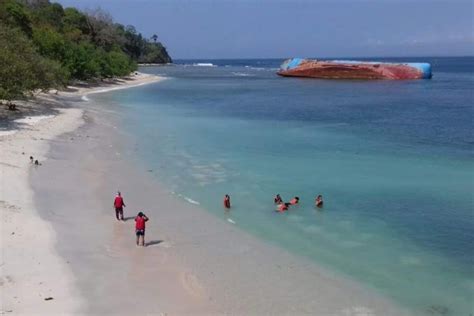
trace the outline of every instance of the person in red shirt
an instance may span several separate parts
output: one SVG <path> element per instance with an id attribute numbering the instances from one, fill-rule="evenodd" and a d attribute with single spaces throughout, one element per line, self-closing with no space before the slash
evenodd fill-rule
<path id="1" fill-rule="evenodd" d="M 295 205 L 299 203 L 299 197 L 294 197 L 294 198 L 290 200 L 290 203 L 291 205 Z"/>
<path id="2" fill-rule="evenodd" d="M 231 206 L 230 201 L 230 197 L 227 193 L 224 198 L 224 199 L 223 203 L 225 208 L 228 209 L 230 209 Z"/>
<path id="3" fill-rule="evenodd" d="M 284 202 L 281 203 L 277 205 L 277 210 L 275 211 L 279 212 L 283 212 L 288 210 L 290 203 L 282 203 Z"/>
<path id="4" fill-rule="evenodd" d="M 137 246 L 145 246 L 145 222 L 149 220 L 147 216 L 141 212 L 139 212 L 135 219 L 136 225 L 135 223 L 136 237 L 136 242 Z"/>
<path id="5" fill-rule="evenodd" d="M 124 201 L 121 195 L 121 191 L 117 192 L 117 195 L 114 200 L 114 206 L 117 220 L 124 220 L 123 213 L 123 207 L 125 207 Z"/>

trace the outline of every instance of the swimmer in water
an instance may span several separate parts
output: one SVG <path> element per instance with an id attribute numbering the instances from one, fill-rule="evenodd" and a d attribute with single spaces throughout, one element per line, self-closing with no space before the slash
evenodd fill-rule
<path id="1" fill-rule="evenodd" d="M 277 212 L 282 212 L 287 211 L 290 204 L 289 203 L 285 203 L 281 202 L 282 203 L 278 204 L 277 208 Z"/>
<path id="2" fill-rule="evenodd" d="M 280 194 L 277 194 L 274 199 L 274 203 L 277 204 L 279 204 L 283 202 L 282 198 L 281 198 Z"/>
<path id="3" fill-rule="evenodd" d="M 294 197 L 294 198 L 290 200 L 290 203 L 291 205 L 295 205 L 299 203 L 299 197 Z"/>
<path id="4" fill-rule="evenodd" d="M 224 208 L 229 209 L 231 208 L 230 197 L 227 193 L 224 198 L 223 205 L 224 203 Z"/>
<path id="5" fill-rule="evenodd" d="M 322 195 L 318 195 L 315 200 L 315 205 L 316 207 L 321 208 L 323 206 L 323 202 Z"/>

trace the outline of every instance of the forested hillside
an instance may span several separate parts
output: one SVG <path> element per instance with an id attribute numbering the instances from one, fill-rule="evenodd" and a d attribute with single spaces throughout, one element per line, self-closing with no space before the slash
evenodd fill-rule
<path id="1" fill-rule="evenodd" d="M 33 90 L 62 86 L 73 80 L 94 80 L 127 75 L 137 69 L 137 63 L 170 63 L 171 59 L 163 45 L 158 41 L 156 34 L 150 39 L 146 39 L 131 26 L 125 26 L 114 22 L 110 15 L 100 10 L 81 12 L 74 8 L 64 8 L 59 4 L 44 0 L 0 0 L 0 100 L 8 100 L 24 98 Z"/>

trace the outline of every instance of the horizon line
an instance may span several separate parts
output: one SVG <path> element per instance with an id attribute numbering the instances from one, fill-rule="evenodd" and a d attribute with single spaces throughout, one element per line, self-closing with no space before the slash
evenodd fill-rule
<path id="1" fill-rule="evenodd" d="M 177 58 L 173 58 L 173 60 L 233 60 L 240 59 L 244 60 L 271 59 L 277 59 L 300 58 L 316 59 L 343 58 L 364 58 L 362 59 L 371 58 L 377 58 L 375 59 L 384 58 L 474 58 L 474 54 L 472 55 L 417 55 L 395 56 L 361 56 L 338 56 L 306 57 L 297 56 L 287 57 L 215 57 L 217 58 L 207 57 L 203 58 L 195 57 L 184 58 L 184 57 Z"/>

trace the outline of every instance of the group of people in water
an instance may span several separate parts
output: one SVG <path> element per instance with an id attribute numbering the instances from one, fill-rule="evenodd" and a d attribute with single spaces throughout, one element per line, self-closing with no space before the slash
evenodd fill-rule
<path id="1" fill-rule="evenodd" d="M 274 198 L 274 204 L 277 206 L 276 209 L 277 212 L 283 212 L 288 210 L 291 205 L 295 205 L 299 204 L 300 200 L 300 198 L 296 196 L 293 198 L 288 202 L 284 202 L 279 193 Z M 318 195 L 315 199 L 314 203 L 316 208 L 322 208 L 323 206 L 323 202 L 322 195 Z M 227 193 L 224 197 L 223 204 L 225 209 L 229 209 L 231 208 L 230 197 Z"/>

